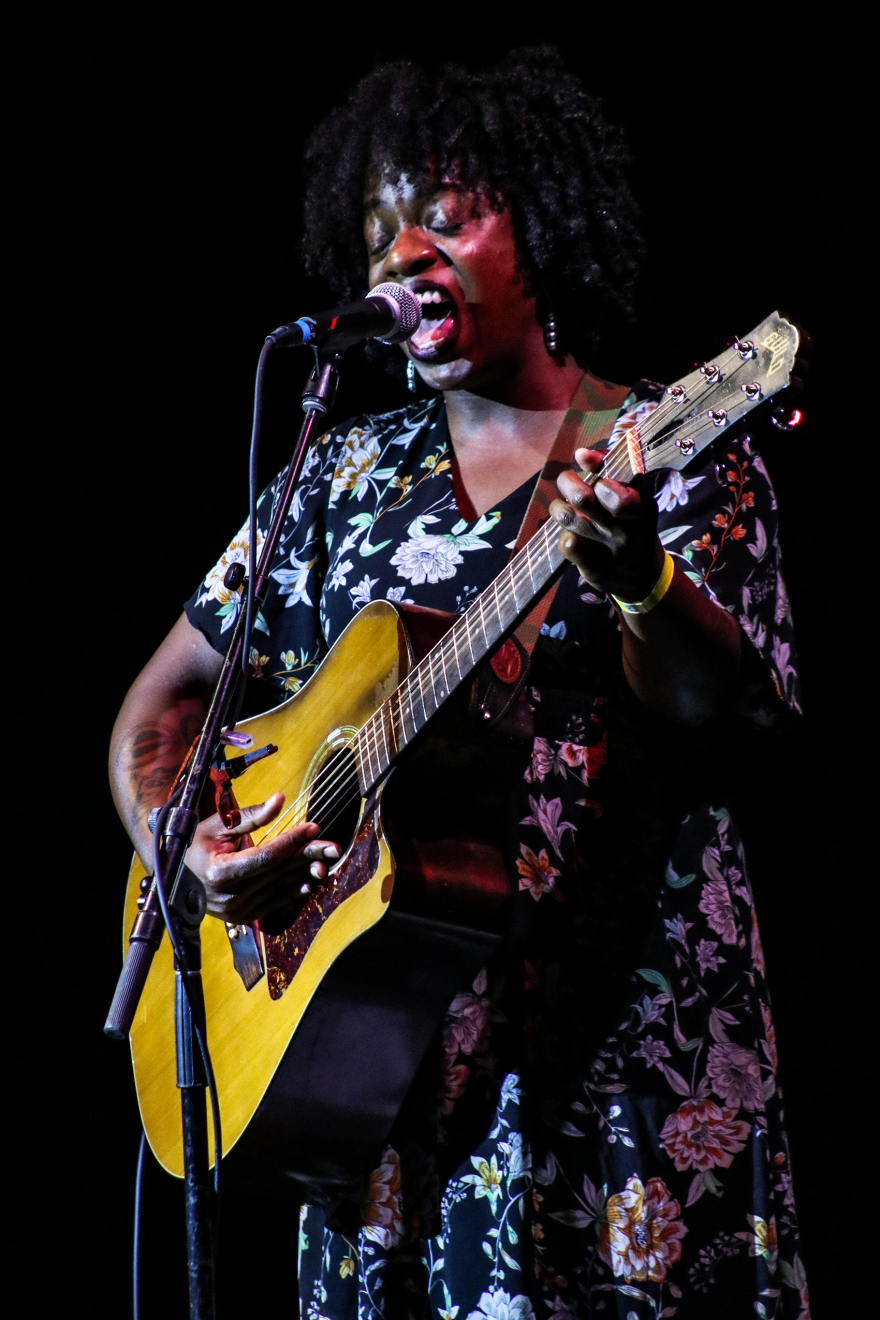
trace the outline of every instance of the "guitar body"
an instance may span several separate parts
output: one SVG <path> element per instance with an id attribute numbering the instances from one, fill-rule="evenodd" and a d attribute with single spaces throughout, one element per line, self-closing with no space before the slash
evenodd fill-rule
<path id="1" fill-rule="evenodd" d="M 488 828 L 479 832 L 471 810 L 459 827 L 435 809 L 436 783 L 420 795 L 416 783 L 420 748 L 414 748 L 392 776 L 362 800 L 351 844 L 331 828 L 324 833 L 349 847 L 289 930 L 278 937 L 257 933 L 267 973 L 248 990 L 236 969 L 225 923 L 208 917 L 202 925 L 203 976 L 209 1043 L 217 1081 L 229 1175 L 233 1180 L 311 1203 L 332 1205 L 360 1174 L 372 1168 L 429 1042 L 453 996 L 471 981 L 495 947 L 510 887 L 488 811 Z M 256 747 L 272 742 L 280 750 L 247 770 L 241 799 L 256 803 L 280 788 L 286 795 L 287 824 L 309 818 L 309 785 L 397 687 L 415 661 L 450 627 L 454 617 L 377 601 L 365 607 L 349 625 L 307 685 L 281 706 L 237 726 L 253 736 Z M 172 1175 L 183 1176 L 180 1100 L 176 1084 L 173 961 L 169 941 L 164 938 L 152 966 L 131 1032 L 134 1072 L 145 1133 L 158 1160 Z M 125 939 L 134 920 L 143 868 L 136 857 L 129 876 L 124 918 Z M 254 831 L 255 843 L 277 826 Z M 393 820 L 394 798 L 404 819 Z"/>

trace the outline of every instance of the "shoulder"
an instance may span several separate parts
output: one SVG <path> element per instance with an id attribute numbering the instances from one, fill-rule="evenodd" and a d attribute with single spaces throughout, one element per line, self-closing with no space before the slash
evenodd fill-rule
<path id="1" fill-rule="evenodd" d="M 419 403 L 383 414 L 365 414 L 348 419 L 321 437 L 312 452 L 311 466 L 329 485 L 329 509 L 336 507 L 343 496 L 362 501 L 370 484 L 381 483 L 392 479 L 406 457 L 410 453 L 438 417 L 442 399 Z"/>
<path id="2" fill-rule="evenodd" d="M 442 396 L 434 399 L 411 404 L 403 408 L 380 414 L 363 414 L 352 417 L 334 427 L 319 439 L 316 447 L 323 447 L 338 458 L 344 450 L 355 451 L 367 446 L 382 448 L 389 443 L 407 445 L 426 426 L 434 421 L 442 403 Z"/>

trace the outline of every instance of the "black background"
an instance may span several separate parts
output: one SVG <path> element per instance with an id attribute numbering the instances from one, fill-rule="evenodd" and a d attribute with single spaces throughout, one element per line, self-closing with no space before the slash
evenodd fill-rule
<path id="1" fill-rule="evenodd" d="M 20 769 L 11 831 L 26 845 L 9 890 L 7 937 L 25 961 L 6 981 L 21 1119 L 8 1146 L 26 1159 L 14 1179 L 20 1249 L 32 1256 L 33 1314 L 53 1314 L 63 1300 L 96 1315 L 128 1315 L 129 1253 L 138 1121 L 127 1051 L 100 1036 L 119 963 L 121 903 L 130 850 L 106 789 L 105 756 L 113 719 L 126 689 L 244 516 L 253 368 L 263 335 L 280 322 L 333 302 L 333 291 L 304 283 L 297 256 L 303 138 L 322 113 L 375 62 L 391 58 L 491 63 L 513 45 L 552 40 L 630 136 L 649 246 L 636 330 L 596 364 L 613 379 L 673 379 L 781 306 L 811 331 L 816 343 L 803 427 L 764 450 L 779 496 L 786 567 L 800 643 L 806 715 L 795 730 L 761 753 L 740 793 L 774 1002 L 806 1262 L 819 1320 L 848 1314 L 848 1253 L 840 1248 L 841 1196 L 858 1166 L 859 982 L 866 826 L 857 808 L 865 709 L 856 705 L 874 588 L 858 567 L 873 528 L 849 454 L 864 435 L 852 293 L 860 284 L 863 249 L 857 226 L 859 121 L 847 33 L 828 22 L 799 32 L 740 8 L 711 19 L 686 10 L 646 18 L 619 4 L 601 18 L 565 8 L 539 20 L 466 6 L 465 12 L 386 9 L 359 17 L 322 7 L 166 21 L 144 7 L 100 22 L 43 15 L 13 48 L 14 126 L 21 159 L 10 206 L 21 222 L 10 263 L 26 294 L 16 335 L 26 351 L 7 388 L 21 412 L 9 447 L 24 461 L 6 499 L 20 520 L 13 560 L 25 569 L 23 591 L 7 578 L 8 614 L 13 615 L 9 759 Z M 283 1313 L 276 1265 L 293 1257 L 293 1227 L 241 1205 L 230 1208 L 221 1299 Z M 172 1320 L 186 1310 L 179 1189 L 152 1167 L 147 1178 L 149 1313 Z M 269 371 L 264 476 L 288 457 L 305 363 L 293 353 L 277 356 Z M 396 404 L 393 390 L 351 356 L 338 413 Z"/>

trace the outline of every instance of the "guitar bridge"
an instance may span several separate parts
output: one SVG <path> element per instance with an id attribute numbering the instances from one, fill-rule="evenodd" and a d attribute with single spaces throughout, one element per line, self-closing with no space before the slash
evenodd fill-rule
<path id="1" fill-rule="evenodd" d="M 260 944 L 258 931 L 252 926 L 244 924 L 235 924 L 227 922 L 226 927 L 232 953 L 234 968 L 241 978 L 246 990 L 250 991 L 265 975 L 265 967 Z"/>

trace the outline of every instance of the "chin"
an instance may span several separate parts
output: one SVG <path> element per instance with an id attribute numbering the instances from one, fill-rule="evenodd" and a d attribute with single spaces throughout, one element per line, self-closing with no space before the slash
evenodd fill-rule
<path id="1" fill-rule="evenodd" d="M 437 390 L 446 390 L 468 388 L 473 384 L 474 368 L 473 363 L 465 358 L 457 357 L 448 362 L 424 362 L 415 357 L 416 369 L 428 386 Z"/>

